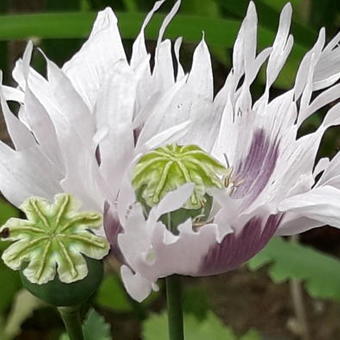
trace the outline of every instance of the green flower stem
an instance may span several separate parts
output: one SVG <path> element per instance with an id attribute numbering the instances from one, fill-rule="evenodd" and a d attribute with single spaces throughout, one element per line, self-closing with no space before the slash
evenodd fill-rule
<path id="1" fill-rule="evenodd" d="M 71 307 L 58 307 L 58 310 L 62 318 L 67 332 L 70 339 L 71 340 L 84 340 L 84 337 L 82 328 L 82 324 L 80 316 L 80 306 L 73 306 Z"/>
<path id="2" fill-rule="evenodd" d="M 166 278 L 166 290 L 167 296 L 168 316 L 169 336 L 169 340 L 184 340 L 183 314 L 182 303 L 181 286 L 180 277 L 177 275 L 173 275 Z"/>

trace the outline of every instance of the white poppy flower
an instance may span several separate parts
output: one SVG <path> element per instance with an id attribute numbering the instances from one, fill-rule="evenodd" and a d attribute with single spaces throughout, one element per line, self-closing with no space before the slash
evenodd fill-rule
<path id="1" fill-rule="evenodd" d="M 340 34 L 325 45 L 325 31 L 321 30 L 316 45 L 303 57 L 293 89 L 271 100 L 270 89 L 284 65 L 293 45 L 293 39 L 289 32 L 292 8 L 288 3 L 282 11 L 278 31 L 272 46 L 257 54 L 257 17 L 254 4 L 250 4 L 234 46 L 233 66 L 222 89 L 214 96 L 212 67 L 208 48 L 203 39 L 194 52 L 191 70 L 186 75 L 179 61 L 180 39 L 175 40 L 173 59 L 171 42 L 163 39 L 164 30 L 179 8 L 179 0 L 165 19 L 159 33 L 152 72 L 150 66 L 150 56 L 145 48 L 144 28 L 164 1 L 158 1 L 148 15 L 133 46 L 131 60 L 126 58 L 113 12 L 107 9 L 99 13 L 90 37 L 77 54 L 60 69 L 47 58 L 47 80 L 29 66 L 32 48 L 29 44 L 22 60 L 18 60 L 13 76 L 20 86 L 15 89 L 3 86 L 1 92 L 2 106 L 15 151 L 2 143 L 0 147 L 0 189 L 7 199 L 17 206 L 30 196 L 41 196 L 51 200 L 56 193 L 68 192 L 83 202 L 86 208 L 104 210 L 106 234 L 114 252 L 124 263 L 121 271 L 124 284 L 132 297 L 141 302 L 156 286 L 157 279 L 174 274 L 197 276 L 217 274 L 235 268 L 261 250 L 272 236 L 292 234 L 325 224 L 340 226 L 340 178 L 336 171 L 340 161 L 338 154 L 331 162 L 323 159 L 314 167 L 316 154 L 323 134 L 329 126 L 340 125 L 340 104 L 333 106 L 316 132 L 297 138 L 297 132 L 304 120 L 321 108 L 340 97 L 338 81 L 340 77 L 339 48 Z M 179 185 L 164 195 L 146 212 L 138 201 L 132 183 L 137 163 L 152 150 L 171 145 L 183 146 L 196 145 L 226 168 L 225 187 L 214 186 L 203 189 L 214 200 L 208 216 L 198 224 L 196 218 L 189 218 L 178 225 L 177 232 L 170 231 L 162 221 L 164 215 L 183 208 L 196 190 L 197 182 Z M 254 103 L 249 89 L 261 67 L 266 62 L 266 84 L 264 94 Z M 9 110 L 6 100 L 18 101 L 21 105 L 18 120 Z M 321 178 L 316 182 L 316 176 L 322 172 Z"/>

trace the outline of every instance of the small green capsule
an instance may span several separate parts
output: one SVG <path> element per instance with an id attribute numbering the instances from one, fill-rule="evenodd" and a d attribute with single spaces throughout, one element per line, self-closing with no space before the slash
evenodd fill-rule
<path id="1" fill-rule="evenodd" d="M 65 306 L 70 306 L 79 305 L 87 301 L 97 290 L 102 280 L 104 271 L 102 261 L 86 258 L 86 261 L 88 270 L 88 274 L 84 279 L 68 284 L 61 282 L 59 278 L 57 277 L 45 284 L 38 284 L 30 282 L 24 275 L 22 271 L 20 273 L 21 279 L 24 287 L 37 297 L 46 302 L 56 307 Z"/>
<path id="2" fill-rule="evenodd" d="M 224 188 L 223 177 L 226 173 L 227 169 L 220 163 L 199 147 L 195 145 L 180 146 L 175 144 L 171 144 L 151 151 L 141 157 L 134 170 L 132 183 L 138 198 L 142 203 L 148 207 L 152 207 L 159 203 L 162 198 L 169 192 L 175 190 L 186 183 L 194 183 L 195 185 L 193 193 L 183 208 L 191 210 L 199 210 L 204 209 L 207 201 L 207 190 L 210 188 Z"/>
<path id="3" fill-rule="evenodd" d="M 14 241 L 2 254 L 2 259 L 7 266 L 14 270 L 20 270 L 28 281 L 33 284 L 44 285 L 58 277 L 61 283 L 69 284 L 82 280 L 88 275 L 88 262 L 85 257 L 100 260 L 109 252 L 109 243 L 105 238 L 95 235 L 90 229 L 99 228 L 102 224 L 101 214 L 94 212 L 79 212 L 79 204 L 70 194 L 60 194 L 55 197 L 53 204 L 42 198 L 32 197 L 24 202 L 20 209 L 26 214 L 27 219 L 11 218 L 0 229 L 0 236 L 4 241 Z"/>

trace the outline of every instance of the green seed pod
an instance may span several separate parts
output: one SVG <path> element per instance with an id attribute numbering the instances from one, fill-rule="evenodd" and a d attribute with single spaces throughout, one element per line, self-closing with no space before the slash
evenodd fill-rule
<path id="1" fill-rule="evenodd" d="M 26 215 L 28 219 L 11 218 L 0 229 L 0 238 L 9 241 L 15 241 L 2 253 L 2 259 L 7 266 L 14 270 L 19 270 L 25 287 L 37 296 L 50 303 L 63 306 L 72 305 L 91 296 L 101 281 L 103 269 L 102 258 L 109 252 L 109 244 L 105 238 L 96 235 L 90 230 L 100 227 L 102 219 L 100 214 L 93 212 L 79 212 L 79 204 L 70 194 L 58 194 L 52 204 L 44 199 L 35 197 L 30 198 L 22 204 L 21 209 Z"/>
<path id="2" fill-rule="evenodd" d="M 31 282 L 24 276 L 22 270 L 20 273 L 22 282 L 24 287 L 37 297 L 48 303 L 58 307 L 61 306 L 71 306 L 78 305 L 85 302 L 87 300 L 95 293 L 101 282 L 103 277 L 103 261 L 86 258 L 88 270 L 88 274 L 84 279 L 68 284 L 61 282 L 57 276 L 53 280 L 41 285 Z"/>
<path id="3" fill-rule="evenodd" d="M 199 210 L 203 209 L 207 201 L 207 189 L 214 187 L 217 188 L 223 188 L 223 177 L 226 173 L 227 169 L 215 159 L 196 145 L 179 146 L 179 145 L 172 144 L 167 146 L 158 148 L 144 155 L 137 164 L 134 171 L 132 183 L 138 198 L 143 205 L 148 207 L 152 207 L 157 204 L 167 193 L 176 189 L 186 183 L 194 183 L 195 187 L 193 193 L 183 208 L 190 210 Z"/>

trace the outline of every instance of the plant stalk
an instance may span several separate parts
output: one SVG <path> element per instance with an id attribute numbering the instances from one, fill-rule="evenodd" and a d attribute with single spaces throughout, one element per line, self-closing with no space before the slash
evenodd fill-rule
<path id="1" fill-rule="evenodd" d="M 290 288 L 291 296 L 293 303 L 295 315 L 300 327 L 301 339 L 306 340 L 311 340 L 310 332 L 308 323 L 307 318 L 303 295 L 303 290 L 301 282 L 299 279 L 290 279 Z M 298 235 L 294 235 L 289 239 L 293 243 L 298 243 L 299 239 Z"/>
<path id="2" fill-rule="evenodd" d="M 168 316 L 169 340 L 184 340 L 183 314 L 182 303 L 181 284 L 179 275 L 173 275 L 166 278 L 166 292 L 167 296 Z"/>
<path id="3" fill-rule="evenodd" d="M 58 310 L 64 323 L 65 327 L 65 328 L 70 339 L 71 340 L 84 340 L 84 338 L 81 319 L 80 314 L 80 306 L 71 306 L 69 307 L 58 307 Z"/>

